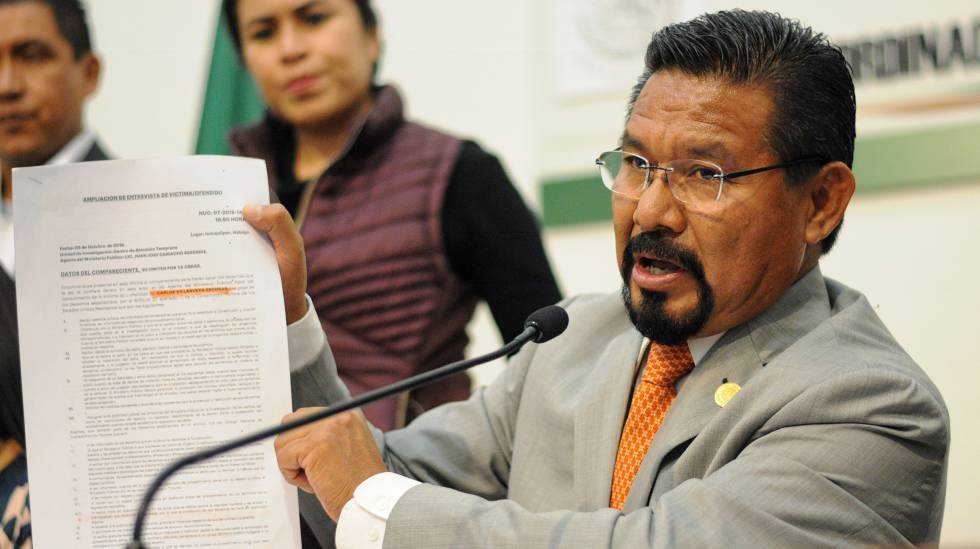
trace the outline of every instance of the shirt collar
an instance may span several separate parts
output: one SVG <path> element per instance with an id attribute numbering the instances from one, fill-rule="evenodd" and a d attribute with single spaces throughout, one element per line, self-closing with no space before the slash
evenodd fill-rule
<path id="1" fill-rule="evenodd" d="M 687 341 L 688 346 L 695 366 L 697 366 L 711 348 L 726 332 L 722 332 L 714 335 L 697 338 L 692 338 Z M 637 367 L 642 365 L 650 342 L 649 338 L 643 337 L 643 343 L 640 347 L 640 352 L 637 358 Z"/>
<path id="2" fill-rule="evenodd" d="M 692 338 L 687 341 L 695 366 L 697 366 L 713 345 L 723 336 L 725 332 L 722 332 L 714 335 L 698 338 Z"/>
<path id="3" fill-rule="evenodd" d="M 46 165 L 55 165 L 64 164 L 81 161 L 94 143 L 95 139 L 95 135 L 91 130 L 84 129 L 67 143 L 46 162 Z"/>

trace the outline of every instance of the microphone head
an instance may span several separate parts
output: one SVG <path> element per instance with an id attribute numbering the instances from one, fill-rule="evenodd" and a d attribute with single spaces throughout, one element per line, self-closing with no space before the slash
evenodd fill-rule
<path id="1" fill-rule="evenodd" d="M 551 305 L 539 309 L 529 315 L 524 324 L 525 328 L 532 327 L 536 329 L 538 333 L 534 339 L 535 343 L 543 343 L 559 335 L 567 328 L 569 320 L 567 313 L 564 309 L 556 305 Z"/>

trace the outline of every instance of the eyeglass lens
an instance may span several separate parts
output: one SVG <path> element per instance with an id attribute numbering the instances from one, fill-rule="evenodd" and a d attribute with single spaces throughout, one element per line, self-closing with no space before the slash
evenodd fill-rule
<path id="1" fill-rule="evenodd" d="M 597 162 L 604 185 L 614 192 L 637 200 L 654 178 L 659 176 L 658 172 L 663 172 L 667 179 L 666 182 L 674 197 L 683 202 L 694 205 L 719 201 L 724 172 L 720 167 L 710 162 L 692 159 L 675 160 L 661 166 L 652 166 L 641 157 L 620 151 L 612 151 L 601 154 Z"/>

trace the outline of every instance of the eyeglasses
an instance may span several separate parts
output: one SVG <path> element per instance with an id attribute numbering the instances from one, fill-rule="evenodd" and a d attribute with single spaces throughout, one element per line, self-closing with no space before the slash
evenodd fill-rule
<path id="1" fill-rule="evenodd" d="M 614 150 L 601 153 L 594 163 L 598 165 L 603 184 L 612 192 L 637 201 L 651 183 L 651 171 L 658 170 L 664 172 L 665 183 L 675 198 L 682 203 L 695 206 L 706 206 L 721 202 L 726 180 L 805 163 L 826 162 L 821 157 L 807 157 L 783 163 L 757 168 L 729 173 L 725 173 L 721 167 L 709 161 L 690 159 L 674 160 L 662 165 L 652 164 L 642 156 L 620 150 Z"/>

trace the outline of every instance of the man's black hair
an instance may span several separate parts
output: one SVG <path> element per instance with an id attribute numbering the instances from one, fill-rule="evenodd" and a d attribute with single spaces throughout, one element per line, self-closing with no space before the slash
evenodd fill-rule
<path id="1" fill-rule="evenodd" d="M 775 107 L 766 139 L 781 163 L 814 155 L 828 161 L 840 161 L 851 167 L 853 162 L 856 101 L 850 68 L 840 49 L 829 42 L 828 38 L 797 22 L 769 12 L 733 10 L 702 15 L 690 21 L 670 25 L 653 34 L 645 56 L 645 69 L 631 95 L 628 108 L 630 114 L 643 87 L 652 74 L 660 70 L 675 69 L 693 76 L 722 78 L 734 84 L 760 85 L 770 89 Z M 801 184 L 820 170 L 819 162 L 786 168 L 787 183 Z M 827 253 L 835 243 L 840 229 L 839 224 L 821 243 L 823 253 Z"/>
<path id="2" fill-rule="evenodd" d="M 232 38 L 232 41 L 240 56 L 242 46 L 240 29 L 238 27 L 237 9 L 238 5 L 238 0 L 223 0 L 222 7 L 225 22 Z M 351 0 L 356 6 L 365 29 L 372 30 L 376 29 L 378 25 L 376 13 L 371 4 L 370 0 Z"/>
<path id="3" fill-rule="evenodd" d="M 72 48 L 75 60 L 79 60 L 84 56 L 92 51 L 90 33 L 86 18 L 86 11 L 80 0 L 0 0 L 0 5 L 8 5 L 26 2 L 35 2 L 49 7 L 53 13 L 59 31 Z"/>

